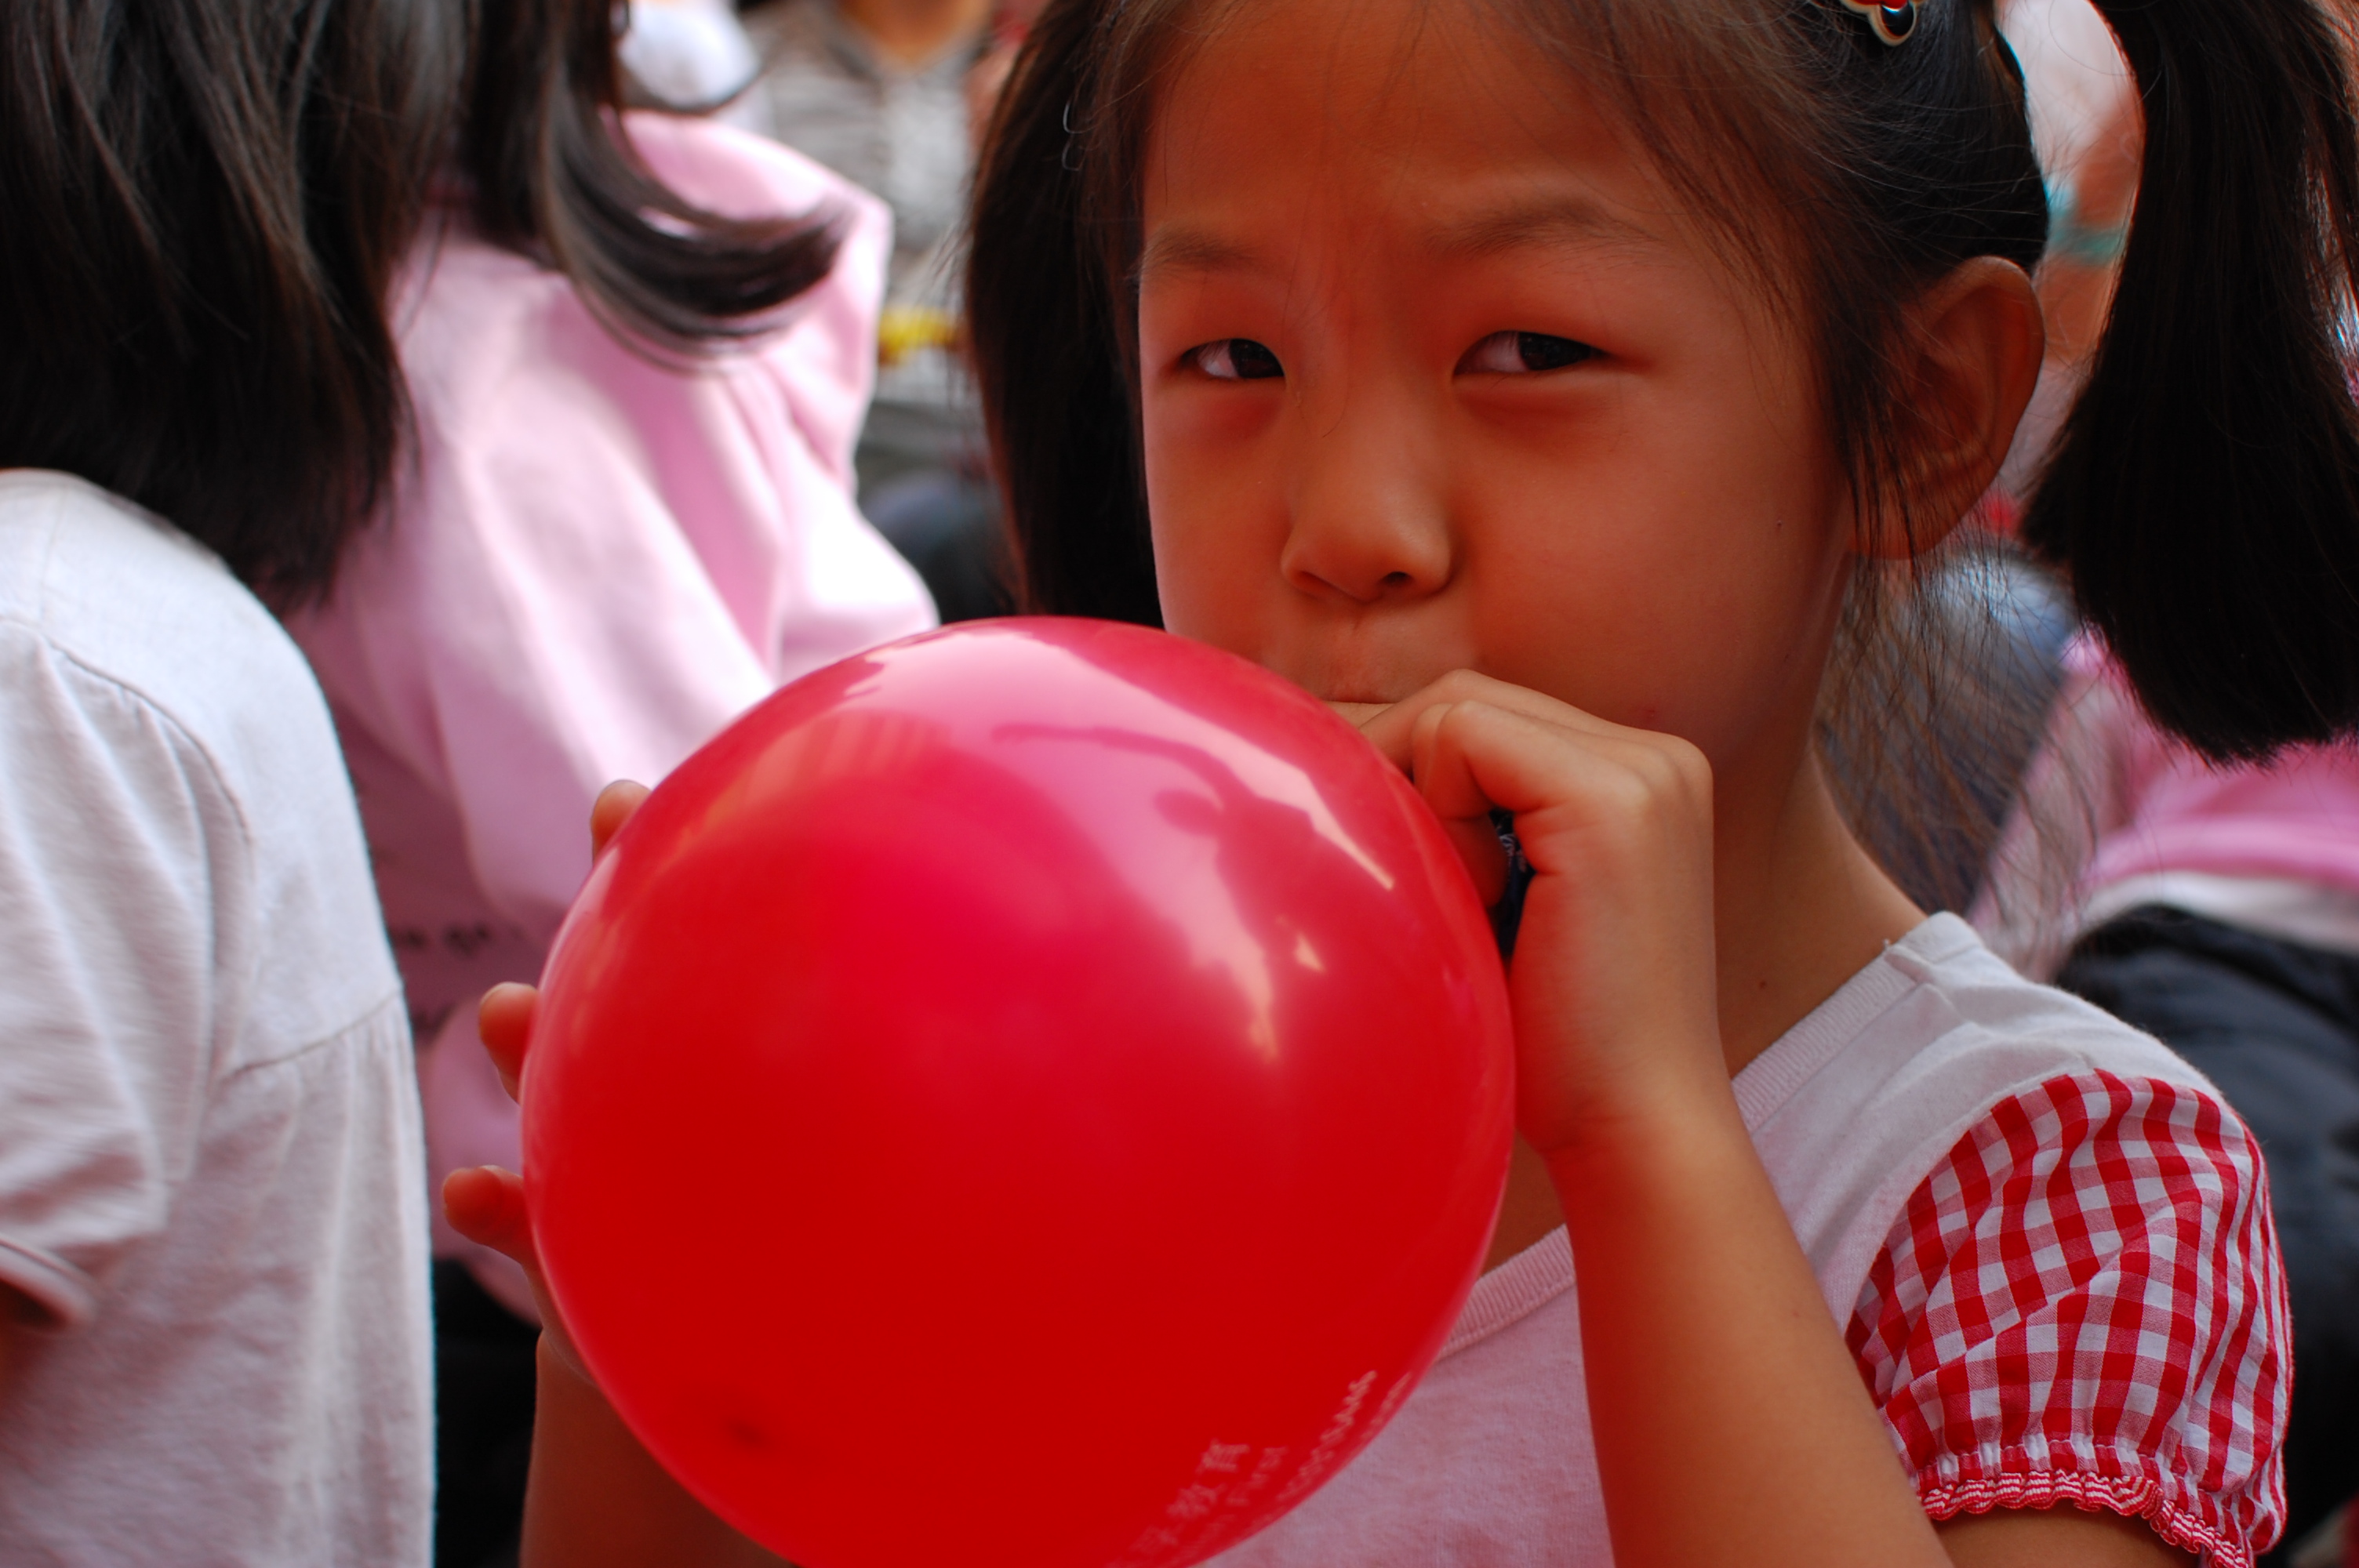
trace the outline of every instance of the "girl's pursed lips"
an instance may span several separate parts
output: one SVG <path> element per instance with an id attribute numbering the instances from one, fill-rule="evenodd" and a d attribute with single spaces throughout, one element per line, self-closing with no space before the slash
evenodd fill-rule
<path id="1" fill-rule="evenodd" d="M 1325 705 L 1341 717 L 1356 727 L 1362 726 L 1392 704 L 1386 702 L 1324 698 Z"/>

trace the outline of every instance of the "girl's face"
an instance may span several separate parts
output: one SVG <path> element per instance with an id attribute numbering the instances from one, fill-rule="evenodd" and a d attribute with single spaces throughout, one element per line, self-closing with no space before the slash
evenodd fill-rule
<path id="1" fill-rule="evenodd" d="M 1804 735 L 1838 607 L 1852 514 L 1801 341 L 1712 248 L 1584 90 L 1462 0 L 1259 0 L 1235 8 L 1169 91 L 1146 157 L 1139 282 L 1145 457 L 1158 581 L 1169 628 L 1250 657 L 1333 701 L 1389 702 L 1460 666 L 1542 691 L 1615 722 L 1684 735 L 1724 771 L 1766 744 L 1789 753 Z"/>

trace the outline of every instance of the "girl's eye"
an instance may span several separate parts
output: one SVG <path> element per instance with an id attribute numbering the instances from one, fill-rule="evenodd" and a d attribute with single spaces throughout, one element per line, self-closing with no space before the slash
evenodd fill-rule
<path id="1" fill-rule="evenodd" d="M 1495 373 L 1522 374 L 1561 369 L 1596 356 L 1598 350 L 1574 340 L 1526 331 L 1500 331 L 1484 339 L 1468 351 L 1458 366 L 1460 373 Z"/>
<path id="2" fill-rule="evenodd" d="M 1276 355 L 1266 347 L 1252 340 L 1234 338 L 1208 343 L 1190 351 L 1188 358 L 1207 375 L 1219 379 L 1267 379 L 1283 377 L 1283 368 Z"/>

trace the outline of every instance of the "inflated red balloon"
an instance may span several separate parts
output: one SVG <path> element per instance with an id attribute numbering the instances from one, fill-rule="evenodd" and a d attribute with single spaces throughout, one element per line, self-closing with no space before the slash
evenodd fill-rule
<path id="1" fill-rule="evenodd" d="M 629 821 L 578 899 L 552 957 L 523 1093 L 527 1196 L 552 1289 L 589 1368 L 656 1456 L 723 1518 L 806 1568 L 1159 1568 L 1203 1558 L 1283 1513 L 1364 1445 L 1435 1356 L 1477 1272 L 1505 1179 L 1512 1100 L 1506 998 L 1484 913 L 1439 825 L 1408 784 L 1350 729 L 1298 689 L 1227 654 L 1133 626 L 1040 619 L 975 623 L 897 643 L 785 687 L 679 768 Z"/>

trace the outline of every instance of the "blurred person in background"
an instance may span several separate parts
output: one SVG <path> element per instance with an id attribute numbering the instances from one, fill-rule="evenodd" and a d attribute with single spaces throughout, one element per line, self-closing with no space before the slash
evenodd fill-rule
<path id="1" fill-rule="evenodd" d="M 448 14 L 471 17 L 470 97 L 398 298 L 399 354 L 415 417 L 416 452 L 379 525 L 353 545 L 331 593 L 289 620 L 330 699 L 350 766 L 417 1036 L 430 1172 L 517 1157 L 517 1117 L 475 1042 L 473 1001 L 494 983 L 535 979 L 590 860 L 580 825 L 597 789 L 620 775 L 654 781 L 779 684 L 935 620 L 924 586 L 855 509 L 851 453 L 872 385 L 889 223 L 882 205 L 797 153 L 693 116 L 626 112 L 609 0 L 454 0 Z M 513 1265 L 437 1224 L 435 1273 L 440 1428 L 437 1561 L 466 1568 L 514 1552 L 534 1390 L 532 1303 Z"/>
<path id="2" fill-rule="evenodd" d="M 1005 611 L 1010 606 L 998 546 L 998 498 L 986 469 L 980 411 L 957 340 L 957 246 L 979 132 L 1035 1 L 995 12 L 990 0 L 749 0 L 742 19 L 762 64 L 758 81 L 733 110 L 742 123 L 773 135 L 886 200 L 894 215 L 895 244 L 880 337 L 878 387 L 856 459 L 866 514 L 923 571 L 947 621 Z"/>
<path id="3" fill-rule="evenodd" d="M 410 1036 L 338 741 L 318 685 L 271 611 L 318 599 L 398 472 L 406 400 L 385 302 L 451 131 L 462 54 L 441 12 L 405 0 L 7 0 L 0 24 L 0 1563 L 423 1568 L 430 1535 L 432 1417 L 424 1172 Z"/>
<path id="4" fill-rule="evenodd" d="M 758 73 L 760 62 L 730 0 L 634 0 L 624 19 L 624 29 L 617 40 L 616 56 L 625 73 L 625 98 L 633 104 L 689 112 L 706 110 L 723 123 L 748 125 L 748 112 L 737 102 Z"/>

